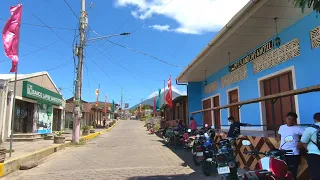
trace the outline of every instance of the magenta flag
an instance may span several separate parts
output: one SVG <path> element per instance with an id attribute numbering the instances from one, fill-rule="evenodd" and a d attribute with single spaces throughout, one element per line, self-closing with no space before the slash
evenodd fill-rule
<path id="1" fill-rule="evenodd" d="M 17 70 L 17 66 L 19 59 L 18 54 L 19 40 L 19 36 L 22 12 L 22 4 L 18 4 L 17 6 L 11 6 L 10 9 L 11 16 L 5 25 L 3 30 L 2 33 L 2 38 L 4 46 L 5 55 L 12 60 L 12 67 L 10 71 L 11 72 L 16 72 Z"/>

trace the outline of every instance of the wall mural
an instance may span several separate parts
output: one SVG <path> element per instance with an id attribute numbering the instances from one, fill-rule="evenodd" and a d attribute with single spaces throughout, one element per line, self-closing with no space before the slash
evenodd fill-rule
<path id="1" fill-rule="evenodd" d="M 52 106 L 46 104 L 42 104 L 38 103 L 37 106 L 37 125 L 37 131 L 35 132 L 42 134 L 51 133 L 52 121 L 52 114 L 51 114 L 47 112 L 51 112 Z"/>

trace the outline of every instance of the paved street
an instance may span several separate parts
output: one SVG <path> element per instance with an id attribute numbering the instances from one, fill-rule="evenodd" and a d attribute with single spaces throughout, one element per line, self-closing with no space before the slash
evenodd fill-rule
<path id="1" fill-rule="evenodd" d="M 47 158 L 37 167 L 27 171 L 18 171 L 7 176 L 2 179 L 11 180 L 76 180 L 101 179 L 120 180 L 124 179 L 128 180 L 141 179 L 212 179 L 219 179 L 221 178 L 205 177 L 199 167 L 193 167 L 192 158 L 189 152 L 179 149 L 173 151 L 162 144 L 161 139 L 154 135 L 148 135 L 145 127 L 143 127 L 143 122 L 137 121 L 120 121 L 114 129 L 88 142 L 85 146 L 68 148 L 58 152 Z"/>

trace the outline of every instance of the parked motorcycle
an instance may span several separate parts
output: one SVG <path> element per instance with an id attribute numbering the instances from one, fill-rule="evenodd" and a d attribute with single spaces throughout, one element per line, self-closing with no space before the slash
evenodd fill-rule
<path id="1" fill-rule="evenodd" d="M 191 129 L 187 129 L 187 130 L 183 135 L 183 136 L 180 140 L 181 143 L 183 148 L 186 149 L 192 148 L 194 142 L 196 138 L 196 136 L 192 134 L 192 133 Z"/>
<path id="2" fill-rule="evenodd" d="M 204 153 L 204 157 L 205 159 L 201 164 L 203 172 L 206 176 L 210 176 L 211 175 L 212 167 L 213 164 L 215 168 L 216 166 L 216 162 L 215 158 L 217 151 L 217 149 L 215 145 L 214 139 L 216 132 L 215 134 L 214 126 L 212 126 L 210 130 L 206 133 L 205 132 L 206 141 L 204 145 L 205 150 Z"/>
<path id="3" fill-rule="evenodd" d="M 289 170 L 288 172 L 288 167 L 285 161 L 284 160 L 285 155 L 289 154 L 293 152 L 292 150 L 285 150 L 273 149 L 268 152 L 265 153 L 256 151 L 246 151 L 243 153 L 250 155 L 260 155 L 258 154 L 264 155 L 264 157 L 260 159 L 256 166 L 255 171 L 250 171 L 245 173 L 243 177 L 244 180 L 295 180 L 292 174 Z M 293 136 L 287 136 L 285 139 L 285 143 L 294 141 L 293 140 Z M 248 146 L 251 145 L 251 141 L 245 140 L 241 142 L 244 146 Z"/>
<path id="4" fill-rule="evenodd" d="M 219 149 L 215 157 L 216 162 L 217 166 L 217 170 L 219 175 L 224 179 L 229 180 L 238 180 L 239 178 L 237 171 L 238 167 L 238 164 L 235 159 L 234 154 L 232 147 L 232 142 L 238 138 L 230 138 L 228 139 L 221 139 L 219 142 Z"/>
<path id="5" fill-rule="evenodd" d="M 204 144 L 206 139 L 205 138 L 205 132 L 202 130 L 198 130 L 192 147 L 191 152 L 193 155 L 193 160 L 195 165 L 200 165 L 200 161 L 201 163 L 204 159 L 204 151 L 205 149 Z"/>

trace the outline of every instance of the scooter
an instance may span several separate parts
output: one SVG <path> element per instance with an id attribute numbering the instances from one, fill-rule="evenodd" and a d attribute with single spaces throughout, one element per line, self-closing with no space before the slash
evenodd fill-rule
<path id="1" fill-rule="evenodd" d="M 243 175 L 243 179 L 246 180 L 294 180 L 294 178 L 292 174 L 288 169 L 286 162 L 284 160 L 284 156 L 289 154 L 293 152 L 292 150 L 285 150 L 273 149 L 268 152 L 265 153 L 256 151 L 246 151 L 243 153 L 250 155 L 260 155 L 258 154 L 264 155 L 264 157 L 260 159 L 256 166 L 255 171 L 251 171 L 247 172 Z M 294 141 L 293 140 L 293 136 L 287 136 L 285 139 L 285 143 Z M 243 140 L 242 145 L 246 146 L 250 146 L 251 142 L 247 140 Z"/>
<path id="2" fill-rule="evenodd" d="M 192 147 L 195 139 L 196 139 L 196 136 L 192 135 L 191 131 L 192 133 L 191 129 L 186 129 L 188 130 L 184 133 L 182 138 L 180 138 L 180 141 L 184 149 L 188 149 Z"/>

